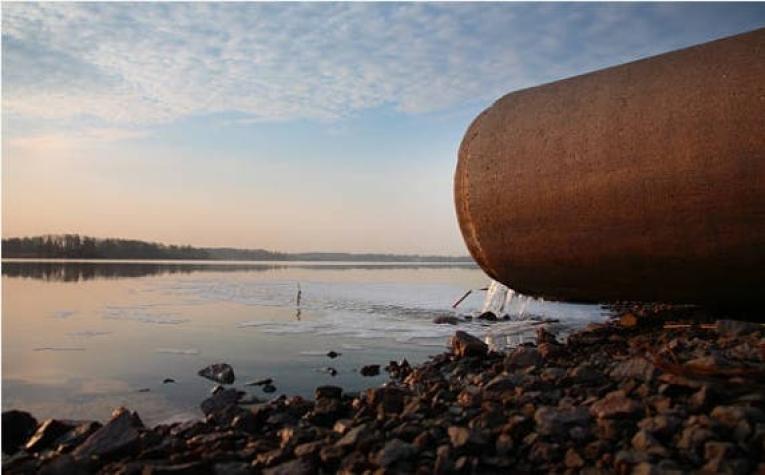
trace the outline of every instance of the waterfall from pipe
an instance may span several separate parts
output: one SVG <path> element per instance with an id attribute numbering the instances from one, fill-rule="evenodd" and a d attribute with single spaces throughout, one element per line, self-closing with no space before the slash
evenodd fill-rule
<path id="1" fill-rule="evenodd" d="M 496 281 L 492 280 L 488 288 L 481 312 L 493 312 L 497 317 L 501 318 L 507 315 L 510 320 L 524 320 L 527 307 L 532 298 L 518 293 L 504 285 Z"/>

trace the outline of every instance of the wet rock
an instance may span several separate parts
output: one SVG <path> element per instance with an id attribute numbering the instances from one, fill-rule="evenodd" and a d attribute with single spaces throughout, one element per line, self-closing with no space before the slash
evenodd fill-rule
<path id="1" fill-rule="evenodd" d="M 2 451 L 7 454 L 14 454 L 34 433 L 38 424 L 37 420 L 27 412 L 16 410 L 10 410 L 2 413 Z"/>
<path id="2" fill-rule="evenodd" d="M 644 358 L 640 357 L 634 357 L 617 364 L 610 373 L 610 376 L 615 379 L 627 379 L 632 378 L 646 381 L 650 381 L 654 377 L 655 368 L 653 364 Z"/>
<path id="3" fill-rule="evenodd" d="M 361 375 L 367 377 L 376 376 L 380 374 L 380 365 L 367 365 L 362 367 L 360 371 Z"/>
<path id="4" fill-rule="evenodd" d="M 603 398 L 592 404 L 590 411 L 593 415 L 600 418 L 631 417 L 642 413 L 642 405 L 633 399 L 626 397 L 623 391 L 615 391 L 608 394 Z"/>
<path id="5" fill-rule="evenodd" d="M 273 383 L 273 379 L 271 378 L 265 378 L 263 379 L 262 379 L 245 383 L 246 386 L 260 386 L 269 385 Z"/>
<path id="6" fill-rule="evenodd" d="M 326 367 L 324 368 L 319 369 L 316 371 L 324 372 L 328 374 L 333 377 L 337 375 L 338 373 L 338 371 L 334 368 L 330 367 Z"/>
<path id="7" fill-rule="evenodd" d="M 166 378 L 163 380 L 163 384 L 176 383 L 176 381 L 174 379 L 170 378 Z"/>
<path id="8" fill-rule="evenodd" d="M 276 387 L 275 386 L 270 384 L 267 384 L 262 386 L 262 391 L 266 393 L 272 393 L 276 391 Z"/>
<path id="9" fill-rule="evenodd" d="M 335 447 L 350 447 L 358 445 L 361 441 L 367 439 L 371 434 L 371 430 L 367 424 L 362 424 L 348 431 L 344 436 L 335 443 Z"/>
<path id="10" fill-rule="evenodd" d="M 232 384 L 235 380 L 235 376 L 233 368 L 229 365 L 225 363 L 217 363 L 209 366 L 198 371 L 198 375 L 222 384 Z"/>
<path id="11" fill-rule="evenodd" d="M 143 425 L 138 415 L 123 408 L 115 410 L 110 421 L 91 435 L 78 447 L 72 453 L 75 458 L 87 459 L 94 456 L 104 459 L 114 457 L 131 455 L 137 452 L 139 445 L 140 435 Z"/>
<path id="12" fill-rule="evenodd" d="M 477 318 L 479 320 L 490 321 L 494 322 L 498 320 L 497 315 L 491 311 L 487 311 L 480 314 Z"/>
<path id="13" fill-rule="evenodd" d="M 524 347 L 518 347 L 507 356 L 505 360 L 505 367 L 511 370 L 515 369 L 541 365 L 543 363 L 543 359 L 539 352 L 536 348 Z"/>
<path id="14" fill-rule="evenodd" d="M 402 460 L 408 459 L 416 455 L 417 449 L 411 444 L 402 441 L 398 439 L 392 439 L 386 443 L 378 454 L 377 459 L 378 464 L 383 467 L 388 467 Z"/>
<path id="15" fill-rule="evenodd" d="M 542 326 L 542 327 L 537 328 L 536 332 L 537 346 L 544 344 L 559 345 L 559 343 L 556 338 L 555 335 Z"/>
<path id="16" fill-rule="evenodd" d="M 330 357 L 328 358 L 334 359 L 340 356 L 342 354 L 334 351 L 329 351 L 326 356 Z"/>
<path id="17" fill-rule="evenodd" d="M 323 398 L 340 399 L 342 395 L 342 388 L 337 386 L 325 385 L 316 388 L 315 393 L 315 397 L 317 400 Z"/>
<path id="18" fill-rule="evenodd" d="M 459 358 L 471 356 L 481 357 L 486 355 L 488 351 L 488 346 L 481 340 L 463 331 L 457 331 L 451 341 L 451 346 L 453 354 Z"/>
<path id="19" fill-rule="evenodd" d="M 436 324 L 445 324 L 456 325 L 459 323 L 459 319 L 457 317 L 453 316 L 440 316 L 433 319 L 433 323 Z"/>
<path id="20" fill-rule="evenodd" d="M 25 446 L 25 450 L 32 452 L 37 452 L 51 447 L 56 440 L 75 427 L 74 423 L 67 421 L 62 421 L 55 419 L 48 419 L 40 425 L 34 435 L 30 438 Z"/>

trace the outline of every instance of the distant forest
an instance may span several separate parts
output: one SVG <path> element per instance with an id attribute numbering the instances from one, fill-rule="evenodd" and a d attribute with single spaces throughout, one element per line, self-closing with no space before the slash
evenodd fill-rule
<path id="1" fill-rule="evenodd" d="M 474 262 L 466 255 L 461 257 L 425 255 L 331 253 L 323 252 L 297 253 L 282 253 L 259 249 L 213 248 L 199 248 L 188 246 L 167 245 L 136 240 L 118 239 L 103 239 L 72 234 L 2 239 L 2 258 L 58 258 L 81 259 L 152 259 L 175 260 L 229 260 L 252 261 L 364 261 L 389 262 Z"/>

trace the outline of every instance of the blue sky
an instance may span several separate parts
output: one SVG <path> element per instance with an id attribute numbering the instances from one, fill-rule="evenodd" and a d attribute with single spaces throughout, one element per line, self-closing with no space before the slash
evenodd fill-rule
<path id="1" fill-rule="evenodd" d="M 3 236 L 69 232 L 203 245 L 225 245 L 295 251 L 324 250 L 465 254 L 453 210 L 452 177 L 459 143 L 472 118 L 504 93 L 765 26 L 765 6 L 761 3 L 539 4 L 511 3 L 314 3 L 310 4 L 172 3 L 4 3 L 2 24 Z"/>

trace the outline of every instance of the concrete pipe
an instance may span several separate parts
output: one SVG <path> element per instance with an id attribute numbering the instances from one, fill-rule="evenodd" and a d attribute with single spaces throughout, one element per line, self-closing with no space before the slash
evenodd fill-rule
<path id="1" fill-rule="evenodd" d="M 473 257 L 489 276 L 520 292 L 560 300 L 596 302 L 630 300 L 712 304 L 751 304 L 765 294 L 765 61 L 765 28 L 728 38 L 508 94 L 478 116 L 467 131 L 461 145 L 455 179 L 455 200 L 460 229 Z"/>

